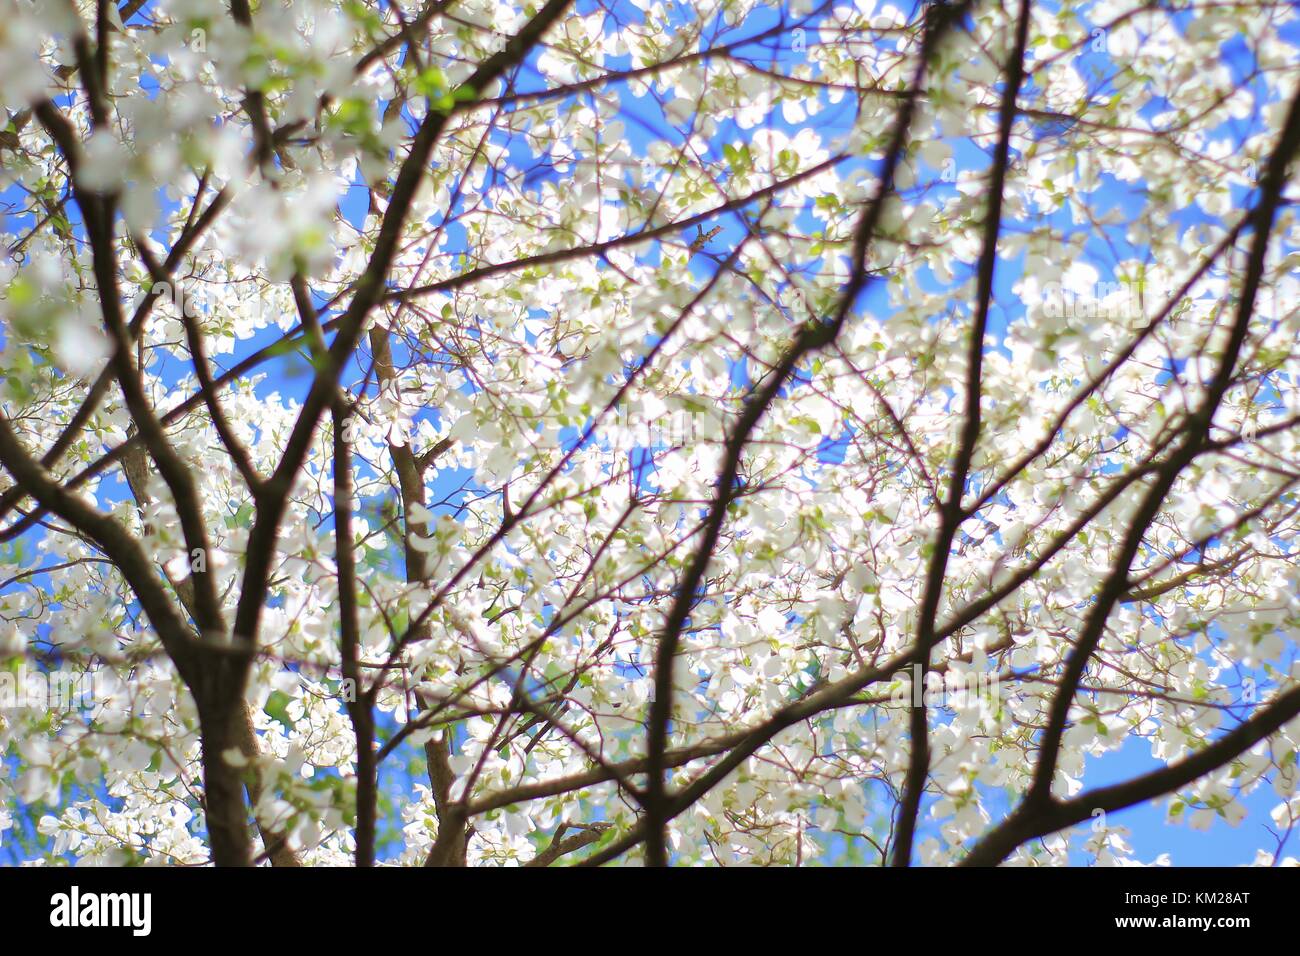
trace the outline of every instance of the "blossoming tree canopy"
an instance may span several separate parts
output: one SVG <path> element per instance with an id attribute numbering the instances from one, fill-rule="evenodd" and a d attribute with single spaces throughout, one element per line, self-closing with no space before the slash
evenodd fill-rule
<path id="1" fill-rule="evenodd" d="M 0 279 L 0 854 L 6 860 L 200 864 L 957 863 L 1159 862 L 1134 848 L 1123 810 L 1153 805 L 1173 828 L 1241 827 L 1249 853 L 1222 862 L 1280 862 L 1299 812 L 1300 632 L 1297 150 L 1300 146 L 1300 24 L 1291 3 L 1247 0 L 661 2 L 657 0 L 0 0 Z M 90 692 L 54 696 L 56 680 L 87 678 Z"/>

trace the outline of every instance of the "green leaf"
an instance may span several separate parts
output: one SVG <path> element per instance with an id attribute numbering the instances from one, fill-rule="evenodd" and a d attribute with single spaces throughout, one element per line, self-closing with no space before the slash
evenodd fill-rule
<path id="1" fill-rule="evenodd" d="M 287 712 L 287 708 L 292 699 L 286 694 L 277 690 L 270 693 L 263 709 L 266 714 L 281 723 L 287 731 L 292 732 L 294 728 L 293 723 Z"/>
<path id="2" fill-rule="evenodd" d="M 411 83 L 416 93 L 433 101 L 446 95 L 450 85 L 444 72 L 436 66 L 430 66 L 418 74 Z"/>

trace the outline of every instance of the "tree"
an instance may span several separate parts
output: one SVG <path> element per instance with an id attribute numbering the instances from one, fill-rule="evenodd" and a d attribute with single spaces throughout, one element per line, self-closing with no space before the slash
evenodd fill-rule
<path id="1" fill-rule="evenodd" d="M 1300 255 L 1292 177 L 1300 133 L 1293 6 L 1285 2 L 948 0 L 921 4 L 574 2 L 247 0 L 4 1 L 0 30 L 5 228 L 0 464 L 3 753 L 0 823 L 11 858 L 272 865 L 671 862 L 970 864 L 1134 861 L 1116 810 L 1160 800 L 1175 823 L 1240 822 L 1251 794 L 1275 791 L 1257 862 L 1280 862 L 1299 812 L 1298 338 L 1291 274 Z M 1129 741 L 1155 768 L 1097 787 L 1086 771 Z"/>

